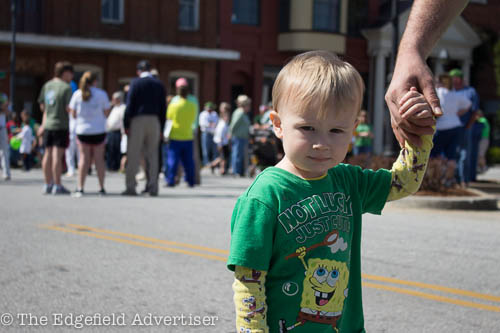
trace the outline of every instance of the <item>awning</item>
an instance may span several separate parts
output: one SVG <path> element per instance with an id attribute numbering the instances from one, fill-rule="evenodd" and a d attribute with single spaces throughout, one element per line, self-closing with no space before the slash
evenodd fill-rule
<path id="1" fill-rule="evenodd" d="M 223 60 L 240 60 L 240 54 L 238 51 L 221 49 L 215 49 L 173 45 L 169 44 L 150 43 L 105 39 L 87 38 L 24 33 L 16 33 L 16 44 L 23 46 L 33 46 L 53 48 L 78 49 L 112 52 L 130 54 L 160 56 L 166 56 L 190 58 L 200 59 Z M 12 35 L 10 31 L 0 31 L 0 43 L 11 43 Z"/>

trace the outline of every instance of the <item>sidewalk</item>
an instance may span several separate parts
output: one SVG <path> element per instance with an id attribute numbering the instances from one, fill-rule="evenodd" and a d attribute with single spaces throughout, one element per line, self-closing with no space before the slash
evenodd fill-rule
<path id="1" fill-rule="evenodd" d="M 477 176 L 478 182 L 471 183 L 471 188 L 481 191 L 490 195 L 495 195 L 499 201 L 500 199 L 500 165 L 496 165 L 488 169 L 486 173 Z"/>
<path id="2" fill-rule="evenodd" d="M 491 168 L 485 173 L 478 176 L 478 182 L 471 183 L 470 190 L 476 193 L 476 196 L 456 197 L 421 196 L 410 196 L 401 200 L 395 201 L 388 204 L 396 207 L 409 208 L 451 210 L 466 210 L 470 211 L 493 210 L 498 210 L 500 199 L 500 164 Z"/>

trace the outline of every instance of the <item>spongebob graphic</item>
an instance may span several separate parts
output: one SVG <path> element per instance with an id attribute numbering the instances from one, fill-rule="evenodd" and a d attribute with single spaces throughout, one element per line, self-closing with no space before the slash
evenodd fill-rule
<path id="1" fill-rule="evenodd" d="M 233 285 L 233 289 L 241 291 L 235 299 L 236 303 L 241 305 L 239 309 L 242 315 L 237 317 L 237 325 L 239 328 L 239 332 L 246 333 L 251 333 L 251 329 L 247 326 L 250 326 L 252 322 L 256 322 L 265 323 L 266 319 L 266 308 L 263 294 L 261 301 L 258 295 L 263 292 L 263 286 L 265 282 L 265 272 L 263 272 L 248 268 L 243 268 L 241 274 L 238 274 Z"/>
<path id="2" fill-rule="evenodd" d="M 348 289 L 349 271 L 346 263 L 333 260 L 316 258 L 311 258 L 306 261 L 304 259 L 308 251 L 318 246 L 313 246 L 309 248 L 303 247 L 298 248 L 293 256 L 297 256 L 302 263 L 305 269 L 305 277 L 303 283 L 303 291 L 300 306 L 301 308 L 297 317 L 297 322 L 288 327 L 284 319 L 279 320 L 279 328 L 282 333 L 291 331 L 296 327 L 301 326 L 309 322 L 313 322 L 332 326 L 334 332 L 338 332 L 337 323 L 342 314 L 344 301 L 347 296 Z"/>

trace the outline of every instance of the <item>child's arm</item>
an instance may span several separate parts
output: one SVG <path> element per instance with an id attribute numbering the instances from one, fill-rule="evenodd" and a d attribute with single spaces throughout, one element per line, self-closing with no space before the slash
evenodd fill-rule
<path id="1" fill-rule="evenodd" d="M 423 143 L 421 147 L 412 144 L 407 141 L 398 158 L 393 165 L 391 170 L 392 176 L 392 180 L 391 189 L 388 197 L 388 201 L 398 200 L 414 193 L 418 191 L 425 173 L 430 153 L 433 145 L 432 140 L 433 135 L 423 135 L 421 138 Z M 414 87 L 400 100 L 400 113 L 402 113 L 404 118 L 416 117 L 421 118 L 432 116 L 432 112 L 423 95 L 418 92 Z"/>
<path id="2" fill-rule="evenodd" d="M 237 332 L 268 333 L 269 329 L 267 325 L 267 308 L 265 292 L 265 279 L 267 272 L 254 270 L 246 267 L 239 266 L 235 266 L 235 280 L 233 284 L 234 299 L 236 314 L 236 326 Z"/>

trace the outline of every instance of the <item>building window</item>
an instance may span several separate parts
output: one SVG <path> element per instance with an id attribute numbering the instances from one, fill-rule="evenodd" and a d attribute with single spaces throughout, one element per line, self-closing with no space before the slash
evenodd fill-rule
<path id="1" fill-rule="evenodd" d="M 101 21 L 105 23 L 115 23 L 119 24 L 123 23 L 124 19 L 124 7 L 123 0 L 101 0 Z"/>
<path id="2" fill-rule="evenodd" d="M 82 63 L 78 64 L 74 64 L 73 66 L 74 70 L 74 76 L 73 81 L 78 85 L 81 78 L 86 71 L 91 71 L 97 75 L 97 87 L 102 88 L 103 86 L 103 70 L 101 67 L 91 64 L 87 64 Z"/>
<path id="3" fill-rule="evenodd" d="M 179 30 L 198 30 L 199 26 L 199 0 L 179 0 Z"/>
<path id="4" fill-rule="evenodd" d="M 233 10 L 231 20 L 233 24 L 258 25 L 260 24 L 260 0 L 233 0 Z"/>
<path id="5" fill-rule="evenodd" d="M 313 30 L 332 32 L 338 32 L 340 25 L 340 6 L 341 0 L 314 0 L 313 19 Z"/>

